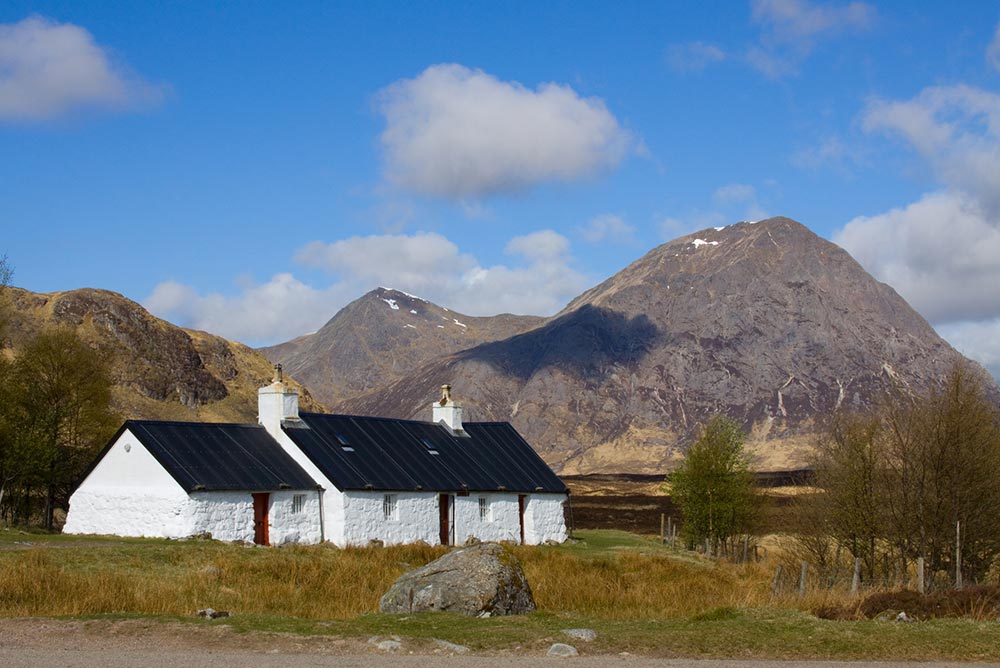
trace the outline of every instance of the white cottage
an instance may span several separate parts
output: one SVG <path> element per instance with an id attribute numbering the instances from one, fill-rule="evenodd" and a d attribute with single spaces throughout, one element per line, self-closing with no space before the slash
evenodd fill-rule
<path id="1" fill-rule="evenodd" d="M 388 544 L 422 541 L 432 544 L 459 544 L 469 538 L 537 544 L 567 538 L 563 509 L 569 490 L 509 423 L 462 423 L 462 408 L 453 401 L 446 385 L 441 400 L 433 404 L 431 422 L 355 416 L 298 413 L 298 394 L 283 383 L 279 366 L 273 383 L 259 390 L 259 425 L 136 421 L 126 422 L 92 466 L 72 496 L 64 532 L 141 536 L 178 537 L 209 533 L 217 539 L 267 544 L 332 542 L 339 546 L 362 545 L 376 539 Z"/>

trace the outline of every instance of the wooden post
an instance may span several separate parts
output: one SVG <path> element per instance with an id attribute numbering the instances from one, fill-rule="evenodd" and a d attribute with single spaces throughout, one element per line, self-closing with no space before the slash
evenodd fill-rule
<path id="1" fill-rule="evenodd" d="M 960 521 L 956 521 L 956 552 L 955 561 L 956 565 L 955 576 L 955 585 L 957 589 L 961 589 L 963 586 L 963 579 L 961 565 L 962 560 L 961 549 L 961 525 Z"/>
<path id="2" fill-rule="evenodd" d="M 777 596 L 780 592 L 781 579 L 782 569 L 782 565 L 778 563 L 775 573 L 771 588 L 772 596 Z"/>
<path id="3" fill-rule="evenodd" d="M 918 593 L 923 594 L 925 593 L 925 570 L 924 557 L 920 556 L 917 561 L 917 589 Z"/>
<path id="4" fill-rule="evenodd" d="M 855 558 L 851 589 L 851 593 L 855 594 L 858 592 L 860 584 L 861 568 L 862 562 L 861 558 Z"/>
<path id="5" fill-rule="evenodd" d="M 661 512 L 660 519 L 660 538 L 661 544 L 666 544 L 666 521 L 665 514 Z"/>
<path id="6" fill-rule="evenodd" d="M 744 535 L 743 546 L 741 559 L 741 563 L 747 563 L 748 559 L 749 535 Z"/>
<path id="7" fill-rule="evenodd" d="M 801 566 L 799 585 L 799 597 L 805 597 L 807 578 L 808 566 L 806 561 L 802 561 Z"/>
<path id="8" fill-rule="evenodd" d="M 705 542 L 705 552 L 706 556 L 710 557 L 712 556 L 711 545 L 711 539 L 710 537 L 706 537 Z"/>

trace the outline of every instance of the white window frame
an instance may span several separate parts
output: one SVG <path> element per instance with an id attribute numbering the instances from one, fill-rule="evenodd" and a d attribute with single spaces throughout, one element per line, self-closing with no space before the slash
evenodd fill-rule
<path id="1" fill-rule="evenodd" d="M 398 521 L 399 517 L 398 500 L 398 495 L 394 494 L 384 494 L 383 499 L 383 516 L 386 521 Z"/>

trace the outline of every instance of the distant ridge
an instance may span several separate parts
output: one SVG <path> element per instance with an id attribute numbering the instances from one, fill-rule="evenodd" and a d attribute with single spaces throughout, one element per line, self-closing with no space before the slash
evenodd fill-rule
<path id="1" fill-rule="evenodd" d="M 113 395 L 114 408 L 122 418 L 217 421 L 257 423 L 256 389 L 270 382 L 273 365 L 260 353 L 248 347 L 205 332 L 183 329 L 153 316 L 140 305 L 114 292 L 89 288 L 45 294 L 40 294 L 17 288 L 5 288 L 13 309 L 2 344 L 11 346 L 0 353 L 14 353 L 46 327 L 69 327 L 93 347 L 102 349 L 109 354 L 114 382 Z M 300 398 L 306 410 L 318 410 L 323 408 L 306 393 Z"/>
<path id="2" fill-rule="evenodd" d="M 381 287 L 367 293 L 343 308 L 318 331 L 260 351 L 306 385 L 321 402 L 332 405 L 378 388 L 408 373 L 424 361 L 491 341 L 508 337 L 536 326 L 545 319 L 533 316 L 500 315 L 489 317 L 473 317 L 449 310 L 418 297 L 394 289 Z"/>

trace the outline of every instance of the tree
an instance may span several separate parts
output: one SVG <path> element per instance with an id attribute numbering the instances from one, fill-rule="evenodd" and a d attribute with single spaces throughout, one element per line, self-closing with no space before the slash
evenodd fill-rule
<path id="1" fill-rule="evenodd" d="M 716 416 L 705 425 L 700 436 L 691 446 L 683 462 L 668 478 L 673 499 L 684 515 L 683 533 L 690 544 L 700 544 L 708 538 L 714 549 L 741 533 L 748 531 L 755 516 L 758 496 L 755 492 L 755 483 L 743 451 L 745 436 L 737 424 L 724 416 Z"/>
<path id="2" fill-rule="evenodd" d="M 111 381 L 107 363 L 102 355 L 88 346 L 70 329 L 57 329 L 40 334 L 21 351 L 12 366 L 9 403 L 15 428 L 13 436 L 26 477 L 22 484 L 38 484 L 45 492 L 44 524 L 48 530 L 52 528 L 53 510 L 57 504 L 66 505 L 71 486 L 114 431 L 119 421 L 110 409 Z"/>

